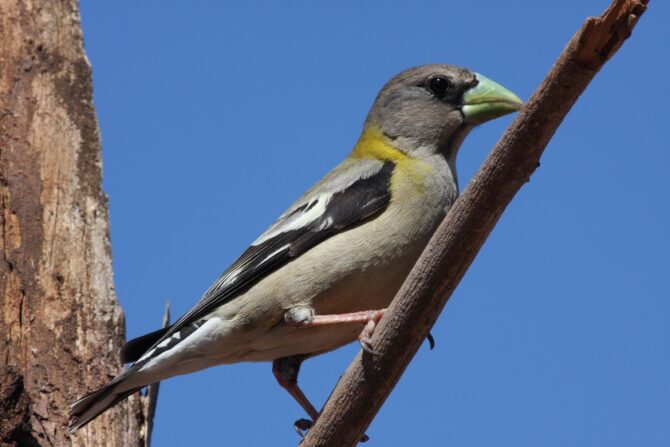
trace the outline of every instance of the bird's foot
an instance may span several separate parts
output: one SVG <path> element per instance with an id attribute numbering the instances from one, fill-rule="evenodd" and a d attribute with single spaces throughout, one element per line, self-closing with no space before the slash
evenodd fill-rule
<path id="1" fill-rule="evenodd" d="M 294 428 L 300 437 L 303 438 L 306 436 L 309 430 L 314 424 L 313 420 L 302 418 L 297 420 L 294 424 Z M 370 438 L 365 434 L 363 434 L 359 442 L 367 442 Z"/>
<path id="2" fill-rule="evenodd" d="M 314 422 L 311 420 L 303 418 L 297 420 L 294 424 L 294 428 L 298 434 L 301 438 L 304 438 L 311 427 L 313 426 Z"/>
<path id="3" fill-rule="evenodd" d="M 367 311 L 367 320 L 365 325 L 358 338 L 360 344 L 363 350 L 368 353 L 374 355 L 378 354 L 374 349 L 371 342 L 371 338 L 373 334 L 377 324 L 382 317 L 384 313 L 384 309 L 381 310 Z"/>

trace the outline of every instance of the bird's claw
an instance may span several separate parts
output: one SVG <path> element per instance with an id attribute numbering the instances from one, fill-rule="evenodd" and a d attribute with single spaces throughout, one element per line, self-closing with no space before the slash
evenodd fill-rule
<path id="1" fill-rule="evenodd" d="M 427 338 L 429 345 L 429 349 L 432 350 L 434 349 L 435 345 L 435 341 L 431 333 L 428 333 L 426 338 Z"/>
<path id="2" fill-rule="evenodd" d="M 297 420 L 294 424 L 294 428 L 300 437 L 303 438 L 307 435 L 307 433 L 313 426 L 314 422 L 308 419 L 302 418 Z M 359 442 L 363 443 L 368 441 L 369 437 L 364 433 L 361 437 Z"/>
<path id="3" fill-rule="evenodd" d="M 362 349 L 366 352 L 372 355 L 378 355 L 379 353 L 375 351 L 372 345 L 371 338 L 369 337 L 361 337 L 359 340 Z"/>
<path id="4" fill-rule="evenodd" d="M 313 421 L 312 421 L 308 419 L 302 418 L 297 420 L 294 424 L 294 428 L 298 434 L 301 438 L 304 438 L 309 430 L 313 425 Z"/>

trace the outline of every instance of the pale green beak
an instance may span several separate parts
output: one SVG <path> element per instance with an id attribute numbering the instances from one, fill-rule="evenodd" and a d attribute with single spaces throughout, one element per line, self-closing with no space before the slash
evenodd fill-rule
<path id="1" fill-rule="evenodd" d="M 466 91 L 463 96 L 463 105 L 461 109 L 465 118 L 465 123 L 475 124 L 479 124 L 519 110 L 523 104 L 520 98 L 513 93 L 497 83 L 475 72 L 475 74 L 479 82 L 476 86 Z"/>

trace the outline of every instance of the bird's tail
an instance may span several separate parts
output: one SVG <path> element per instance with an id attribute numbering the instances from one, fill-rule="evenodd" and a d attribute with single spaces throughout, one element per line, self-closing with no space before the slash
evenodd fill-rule
<path id="1" fill-rule="evenodd" d="M 117 392 L 114 390 L 119 386 L 119 381 L 114 381 L 83 397 L 72 404 L 70 408 L 71 420 L 70 418 L 69 432 L 72 433 L 87 424 L 103 412 L 126 398 L 140 389 L 140 387 Z"/>

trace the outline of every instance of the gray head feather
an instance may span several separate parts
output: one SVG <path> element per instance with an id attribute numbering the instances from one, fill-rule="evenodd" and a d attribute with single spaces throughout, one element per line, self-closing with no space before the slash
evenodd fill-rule
<path id="1" fill-rule="evenodd" d="M 400 149 L 409 152 L 417 150 L 440 151 L 448 155 L 452 148 L 460 142 L 471 126 L 464 124 L 464 116 L 460 109 L 463 93 L 472 87 L 477 83 L 477 76 L 471 71 L 457 66 L 434 64 L 420 66 L 406 70 L 391 79 L 379 93 L 368 115 L 365 125 L 376 127 L 396 143 Z M 448 84 L 443 94 L 437 94 L 431 88 L 431 81 L 438 77 L 446 80 Z"/>

